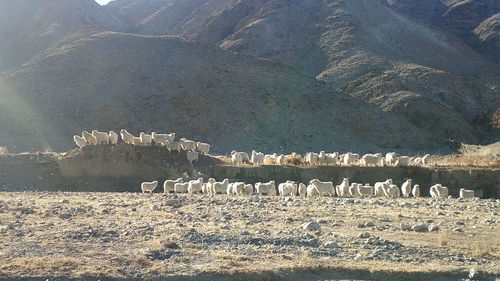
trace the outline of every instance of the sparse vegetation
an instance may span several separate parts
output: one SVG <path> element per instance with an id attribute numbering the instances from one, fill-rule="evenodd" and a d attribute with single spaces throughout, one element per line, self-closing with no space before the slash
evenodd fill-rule
<path id="1" fill-rule="evenodd" d="M 499 273 L 496 265 L 500 260 L 497 234 L 500 217 L 492 212 L 499 204 L 489 201 L 470 201 L 418 199 L 361 199 L 353 200 L 333 198 L 307 200 L 298 198 L 286 202 L 280 197 L 242 197 L 182 195 L 175 198 L 159 194 L 146 195 L 133 193 L 36 193 L 0 193 L 0 219 L 4 226 L 0 227 L 2 235 L 0 258 L 3 262 L 0 267 L 3 276 L 60 276 L 149 277 L 176 274 L 195 274 L 208 271 L 217 274 L 246 274 L 280 270 L 319 272 L 333 269 L 338 270 L 376 272 L 418 272 L 425 268 L 432 268 L 437 271 L 449 272 L 471 267 L 492 273 Z M 400 222 L 418 223 L 430 218 L 441 227 L 439 232 L 409 232 L 400 230 Z M 321 232 L 306 232 L 300 225 L 309 220 L 317 220 L 321 226 Z M 338 247 L 326 248 L 324 244 L 334 240 Z M 360 223 L 373 222 L 375 226 L 359 228 Z M 458 220 L 464 232 L 453 232 Z M 370 238 L 358 238 L 360 232 L 369 232 Z M 175 207 L 165 203 L 167 198 L 178 202 Z M 437 216 L 434 211 L 439 205 L 443 213 Z M 150 210 L 152 203 L 159 207 L 157 211 Z"/>

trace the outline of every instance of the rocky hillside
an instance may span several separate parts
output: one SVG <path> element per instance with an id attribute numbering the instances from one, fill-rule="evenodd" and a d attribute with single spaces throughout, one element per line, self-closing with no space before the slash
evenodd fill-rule
<path id="1" fill-rule="evenodd" d="M 141 130 L 176 131 L 181 135 L 211 142 L 219 153 L 234 149 L 274 151 L 336 150 L 371 151 L 379 150 L 444 151 L 456 148 L 450 142 L 483 143 L 500 137 L 499 130 L 492 127 L 494 112 L 500 108 L 500 68 L 498 62 L 498 6 L 495 1 L 477 0 L 465 1 L 351 0 L 304 1 L 284 0 L 117 0 L 102 8 L 90 0 L 80 1 L 72 0 L 56 6 L 54 1 L 0 0 L 0 18 L 0 35 L 4 37 L 14 33 L 13 40 L 0 40 L 0 70 L 6 71 L 0 77 L 0 143 L 14 150 L 33 150 L 50 147 L 59 151 L 71 147 L 71 136 L 84 129 L 116 130 L 126 127 L 137 133 Z M 460 11 L 474 7 L 470 15 Z"/>

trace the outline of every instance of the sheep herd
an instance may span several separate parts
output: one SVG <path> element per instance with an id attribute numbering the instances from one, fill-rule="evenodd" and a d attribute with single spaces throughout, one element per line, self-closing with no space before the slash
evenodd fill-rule
<path id="1" fill-rule="evenodd" d="M 372 154 L 366 154 L 362 156 L 354 153 L 350 153 L 341 154 L 337 152 L 329 153 L 322 151 L 318 153 L 313 152 L 309 152 L 304 155 L 294 153 L 286 155 L 282 154 L 266 154 L 253 150 L 250 157 L 246 152 L 231 151 L 231 164 L 235 165 L 250 164 L 255 166 L 264 165 L 287 165 L 291 164 L 298 165 L 323 166 L 325 165 L 340 166 L 352 166 L 356 165 L 366 167 L 375 167 L 392 166 L 396 167 L 407 166 L 423 166 L 428 165 L 430 155 L 428 154 L 422 157 L 418 157 L 400 156 L 394 152 L 387 153 L 385 156 L 380 153 Z"/>
<path id="2" fill-rule="evenodd" d="M 166 180 L 163 185 L 164 193 L 177 193 L 202 194 L 211 195 L 222 194 L 244 196 L 254 195 L 316 197 L 332 196 L 347 197 L 377 197 L 396 198 L 403 197 L 407 198 L 412 197 L 416 198 L 420 197 L 420 187 L 418 184 L 412 185 L 412 179 L 408 179 L 399 187 L 393 183 L 392 178 L 382 182 L 378 182 L 373 185 L 356 183 L 349 183 L 349 178 L 344 178 L 340 184 L 335 186 L 333 182 L 323 182 L 317 179 L 310 180 L 308 185 L 291 181 L 284 182 L 277 185 L 275 181 L 264 182 L 258 182 L 254 185 L 241 182 L 236 182 L 230 183 L 227 178 L 218 183 L 214 178 L 210 178 L 205 184 L 203 178 L 186 182 L 181 178 L 174 180 Z M 430 187 L 430 194 L 432 198 L 449 198 L 449 189 L 441 184 L 436 184 Z M 142 182 L 141 189 L 143 193 L 152 193 L 158 186 L 158 181 L 151 182 Z M 460 189 L 460 198 L 469 199 L 474 198 L 474 190 Z"/>
<path id="3" fill-rule="evenodd" d="M 120 137 L 124 143 L 137 146 L 150 146 L 154 145 L 161 146 L 165 146 L 170 153 L 173 151 L 181 152 L 181 150 L 185 150 L 187 159 L 190 164 L 198 160 L 199 154 L 208 154 L 210 149 L 210 144 L 199 142 L 197 142 L 183 138 L 178 141 L 175 141 L 175 133 L 163 134 L 159 134 L 155 132 L 148 134 L 141 132 L 138 137 L 134 136 L 124 129 L 120 130 Z M 119 139 L 119 135 L 113 131 L 107 133 L 94 130 L 90 133 L 84 130 L 81 136 L 77 135 L 73 137 L 74 141 L 79 148 L 82 148 L 86 146 L 97 145 L 118 144 Z"/>

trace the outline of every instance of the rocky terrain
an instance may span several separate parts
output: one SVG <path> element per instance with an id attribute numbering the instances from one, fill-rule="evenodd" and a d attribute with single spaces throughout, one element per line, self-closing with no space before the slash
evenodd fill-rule
<path id="1" fill-rule="evenodd" d="M 454 199 L 438 200 L 424 199 L 378 199 L 334 198 L 310 199 L 275 197 L 228 197 L 224 195 L 210 197 L 195 195 L 186 196 L 128 193 L 0 193 L 0 260 L 0 278 L 57 276 L 74 277 L 138 277 L 145 278 L 173 276 L 183 276 L 189 280 L 206 280 L 210 274 L 235 276 L 239 273 L 253 272 L 253 276 L 245 275 L 240 280 L 268 280 L 270 272 L 274 272 L 274 280 L 298 280 L 279 273 L 291 270 L 299 274 L 301 269 L 319 273 L 331 270 L 358 272 L 357 280 L 422 280 L 443 274 L 442 280 L 463 280 L 472 272 L 473 280 L 499 274 L 500 242 L 498 234 L 500 202 L 494 199 L 466 201 Z"/>
<path id="2" fill-rule="evenodd" d="M 360 152 L 390 151 L 435 152 L 454 152 L 460 142 L 477 144 L 495 141 L 500 135 L 497 119 L 500 100 L 498 53 L 498 2 L 493 0 L 451 1 L 357 0 L 350 1 L 230 0 L 117 0 L 102 8 L 91 0 L 69 1 L 0 0 L 0 37 L 9 39 L 0 41 L 0 144 L 11 151 L 66 150 L 73 146 L 71 136 L 85 129 L 114 130 L 126 128 L 137 134 L 141 131 L 176 131 L 184 136 L 212 143 L 215 151 L 224 153 L 233 149 L 270 151 L 342 150 Z"/>

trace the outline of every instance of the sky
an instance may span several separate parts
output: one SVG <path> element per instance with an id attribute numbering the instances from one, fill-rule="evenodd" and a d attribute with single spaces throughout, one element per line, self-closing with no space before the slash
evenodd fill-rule
<path id="1" fill-rule="evenodd" d="M 95 1 L 101 5 L 104 5 L 112 1 L 113 0 L 97 0 Z"/>

